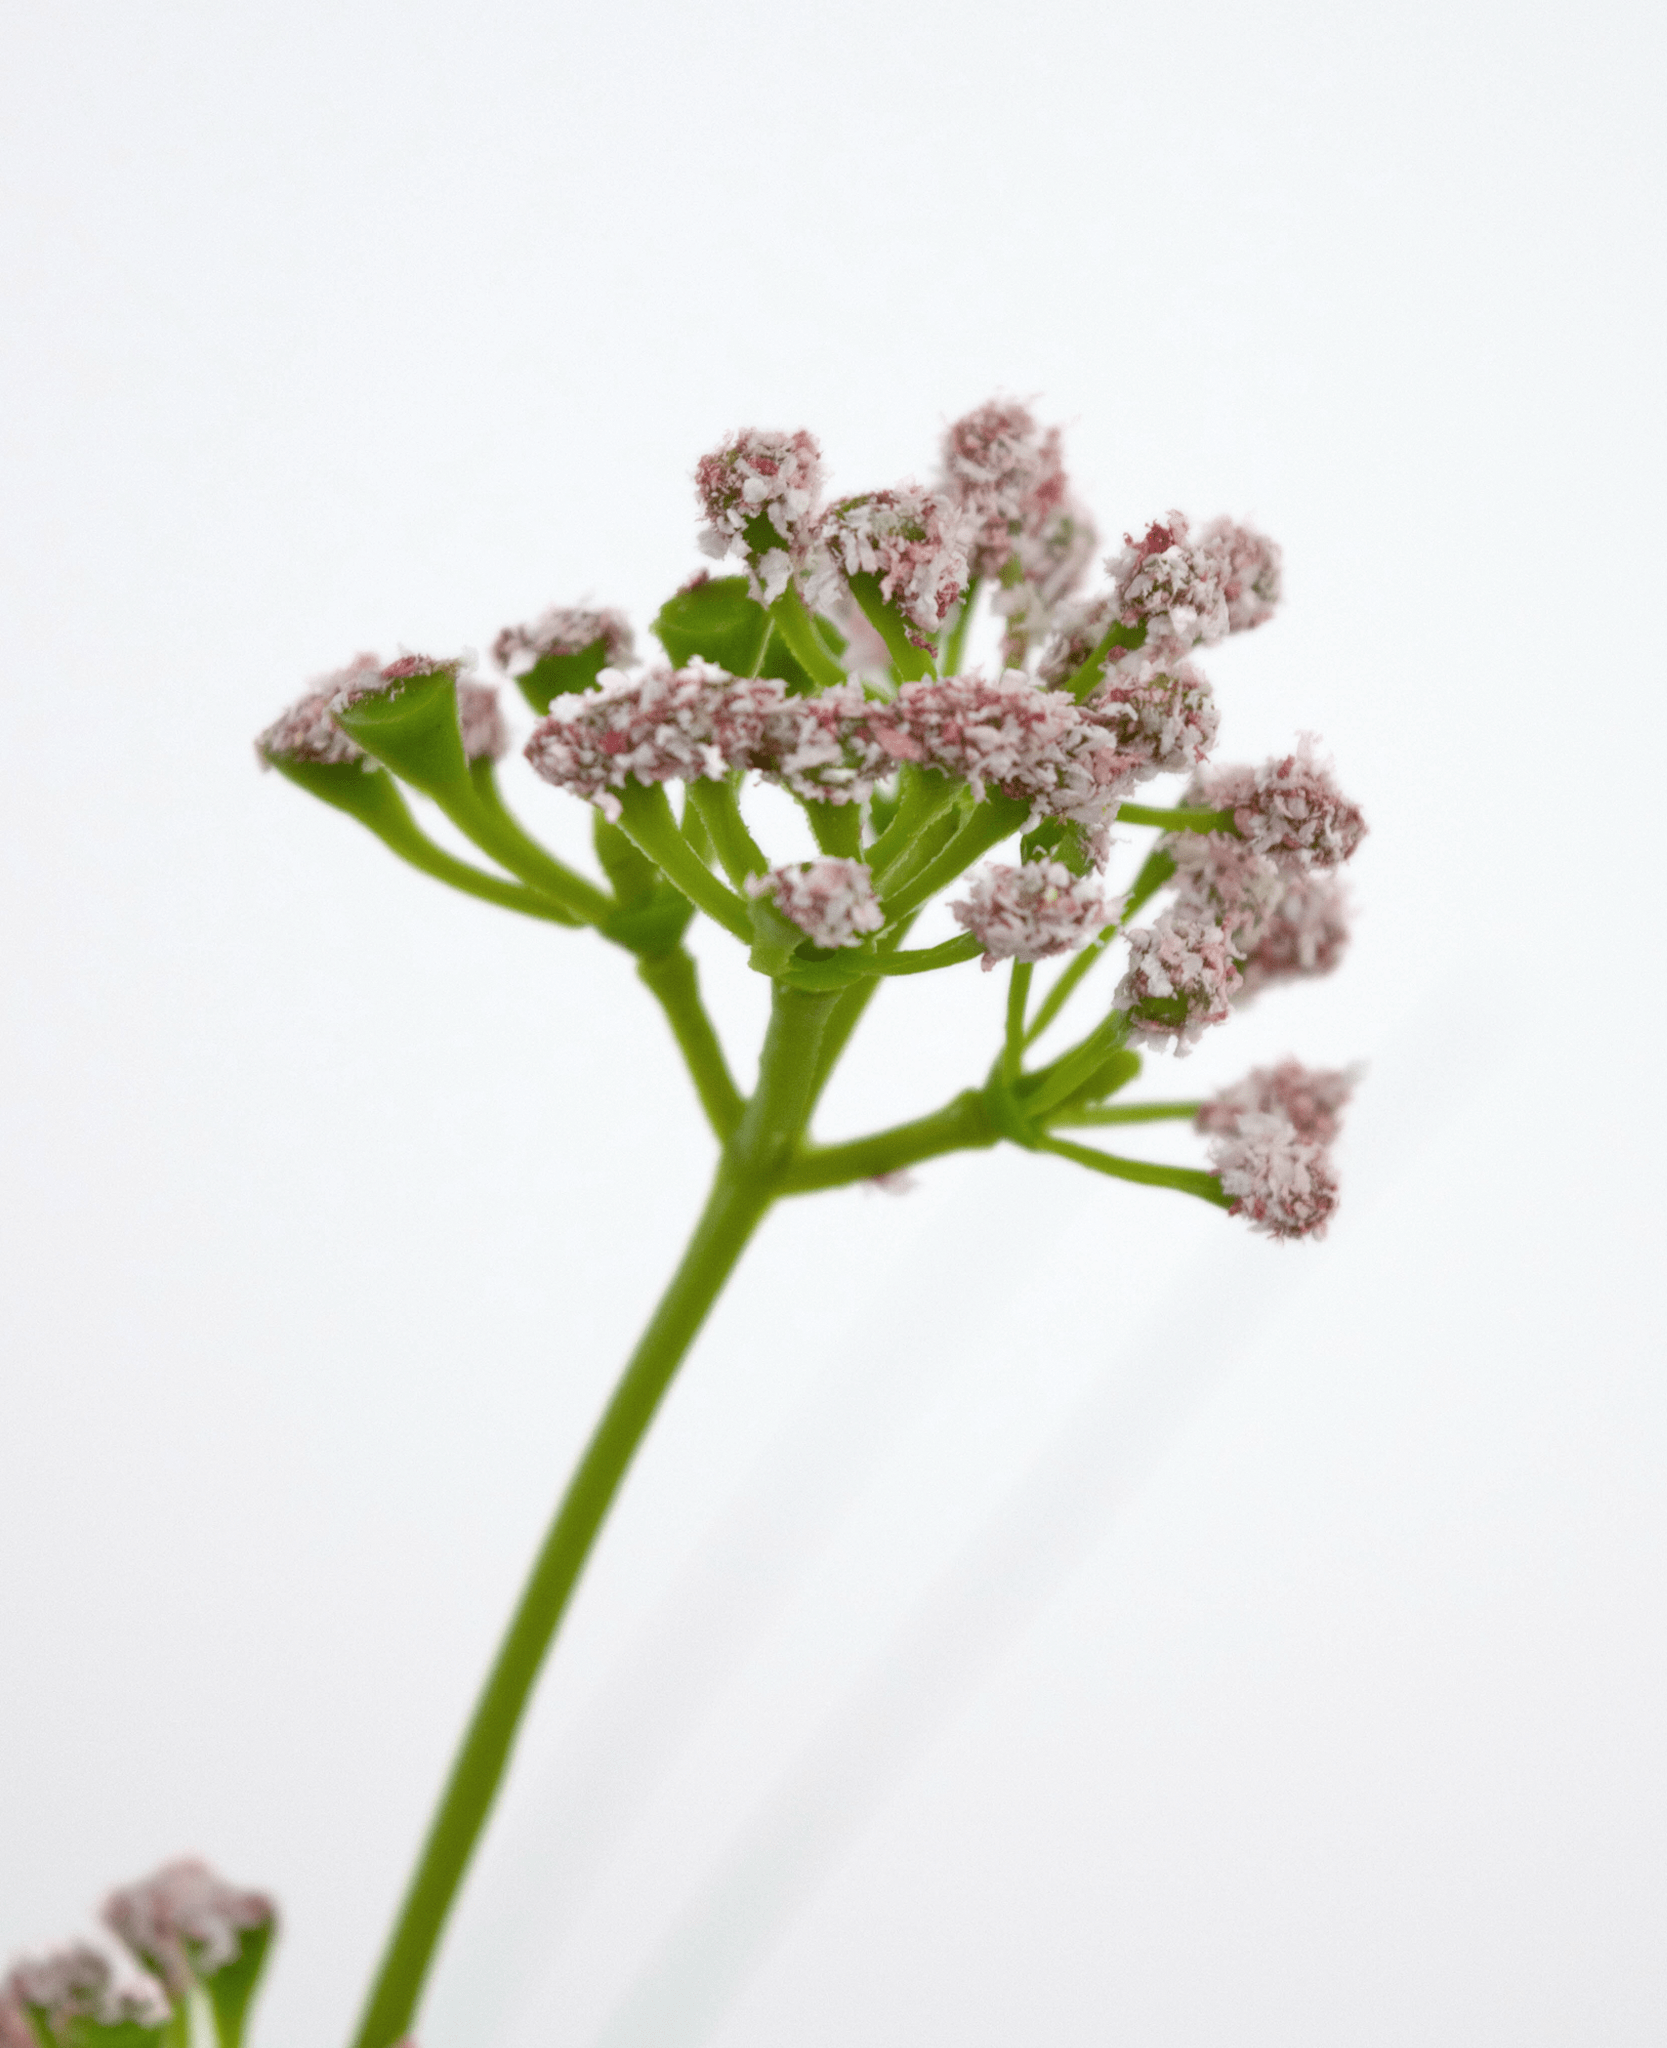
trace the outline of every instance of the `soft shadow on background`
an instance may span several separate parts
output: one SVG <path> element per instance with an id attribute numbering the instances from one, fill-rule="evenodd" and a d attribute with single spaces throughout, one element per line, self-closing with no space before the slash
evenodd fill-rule
<path id="1" fill-rule="evenodd" d="M 587 1579 L 433 1989 L 423 2048 L 1097 2044 L 1656 2044 L 1667 2029 L 1660 1208 L 1661 184 L 1660 16 L 1641 7 L 817 7 L 91 4 L 18 18 L 0 88 L 4 205 L 5 1022 L 0 1673 L 0 1950 L 59 1939 L 110 1884 L 188 1850 L 281 1894 L 289 1921 L 259 2040 L 329 2041 L 345 2029 L 472 1689 L 556 1490 L 679 1243 L 709 1164 L 706 1136 L 624 957 L 445 896 L 252 763 L 248 740 L 309 678 L 361 649 L 477 647 L 549 602 L 592 596 L 646 617 L 695 564 L 690 468 L 731 426 L 810 425 L 845 491 L 929 471 L 944 421 L 999 389 L 1037 399 L 1109 537 L 1171 505 L 1256 518 L 1287 546 L 1284 616 L 1210 658 L 1230 760 L 1318 729 L 1375 828 L 1355 868 L 1358 941 L 1339 978 L 1268 998 L 1191 1062 L 1205 1088 L 1281 1052 L 1371 1067 L 1341 1151 L 1348 1207 L 1324 1246 L 1269 1247 L 1213 1213 L 1008 1151 L 929 1168 L 906 1199 L 850 1192 L 773 1219 L 667 1405 Z M 910 1114 L 986 1063 L 1001 984 L 970 973 L 888 990 L 827 1108 L 830 1132 Z M 713 1002 L 738 1047 L 758 1031 L 763 991 L 718 942 L 704 949 Z M 530 821 L 582 850 L 583 818 L 514 769 Z"/>

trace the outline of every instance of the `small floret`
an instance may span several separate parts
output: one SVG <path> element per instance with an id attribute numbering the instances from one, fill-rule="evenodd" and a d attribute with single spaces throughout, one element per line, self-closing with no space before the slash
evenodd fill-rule
<path id="1" fill-rule="evenodd" d="M 101 2027 L 131 2026 L 153 2030 L 167 2023 L 171 2009 L 166 1993 L 153 1978 L 135 1973 L 119 1976 L 107 1954 L 87 1943 L 76 1943 L 41 1957 L 27 1959 L 15 1965 L 5 1983 L 5 1995 L 27 2016 L 38 2015 L 51 2037 L 63 2037 L 76 2029 L 76 2022 L 91 2022 Z"/>
<path id="2" fill-rule="evenodd" d="M 1116 993 L 1116 1003 L 1129 1013 L 1131 1035 L 1185 1056 L 1207 1027 L 1226 1021 L 1241 981 L 1221 926 L 1170 910 L 1149 927 L 1138 927 L 1128 935 L 1129 965 Z"/>
<path id="3" fill-rule="evenodd" d="M 1097 876 L 1077 877 L 1060 862 L 1036 858 L 1019 866 L 989 863 L 971 880 L 969 896 L 948 906 L 958 923 L 977 938 L 984 949 L 982 964 L 986 972 L 1003 958 L 1034 962 L 1079 948 L 1109 922 L 1112 912 Z"/>
<path id="4" fill-rule="evenodd" d="M 833 949 L 853 947 L 884 926 L 884 914 L 875 893 L 871 871 L 862 861 L 830 857 L 779 866 L 762 875 L 749 877 L 745 886 L 750 897 L 769 897 L 784 916 L 819 947 Z"/>
<path id="5" fill-rule="evenodd" d="M 1323 1145 L 1301 1135 L 1285 1116 L 1250 1112 L 1241 1116 L 1233 1133 L 1217 1139 L 1212 1149 L 1215 1167 L 1225 1193 L 1232 1197 L 1230 1213 L 1247 1217 L 1260 1233 L 1283 1239 L 1322 1236 L 1338 1202 L 1336 1175 Z"/>
<path id="6" fill-rule="evenodd" d="M 1257 1068 L 1204 1104 L 1195 1119 L 1197 1129 L 1210 1135 L 1235 1136 L 1247 1115 L 1282 1116 L 1301 1137 L 1323 1146 L 1333 1143 L 1341 1126 L 1341 1112 L 1354 1092 L 1359 1070 L 1313 1070 L 1292 1058 L 1270 1068 Z"/>
<path id="7" fill-rule="evenodd" d="M 822 481 L 820 448 L 809 432 L 778 433 L 749 429 L 732 434 L 719 449 L 701 458 L 696 470 L 696 489 L 707 523 L 700 536 L 700 548 L 714 559 L 737 553 L 747 561 L 756 597 L 767 605 L 779 597 L 813 545 Z"/>
<path id="8" fill-rule="evenodd" d="M 1259 923 L 1253 940 L 1241 959 L 1245 999 L 1278 982 L 1327 975 L 1338 966 L 1350 940 L 1347 894 L 1341 881 L 1329 875 L 1285 874 L 1272 909 Z"/>
<path id="9" fill-rule="evenodd" d="M 969 576 L 968 545 L 974 531 L 974 520 L 949 496 L 904 486 L 843 500 L 830 507 L 820 523 L 819 538 L 830 559 L 847 578 L 863 573 L 878 579 L 881 595 L 922 635 L 935 633 L 963 593 Z"/>
<path id="10" fill-rule="evenodd" d="M 194 1979 L 205 1979 L 238 1960 L 244 1935 L 272 1925 L 277 1910 L 268 1896 L 229 1885 L 200 1860 L 182 1859 L 164 1866 L 147 1879 L 111 1894 L 103 1909 L 103 1921 L 135 1955 L 158 1974 L 175 1998 L 183 1994 Z"/>
<path id="11" fill-rule="evenodd" d="M 1292 753 L 1257 766 L 1215 766 L 1194 779 L 1185 796 L 1186 804 L 1233 812 L 1236 828 L 1248 844 L 1288 868 L 1333 867 L 1352 857 L 1367 829 L 1361 811 L 1340 792 L 1328 768 L 1314 758 L 1312 741 L 1306 736 Z"/>

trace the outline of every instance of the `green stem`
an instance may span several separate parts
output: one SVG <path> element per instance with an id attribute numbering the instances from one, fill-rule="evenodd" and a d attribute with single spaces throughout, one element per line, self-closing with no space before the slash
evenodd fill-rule
<path id="1" fill-rule="evenodd" d="M 1006 1009 L 1005 1034 L 1001 1068 L 1003 1084 L 1010 1090 L 1018 1080 L 1022 1065 L 1022 1054 L 1025 1041 L 1025 1014 L 1033 971 L 1032 962 L 1013 960 Z"/>
<path id="2" fill-rule="evenodd" d="M 402 803 L 403 821 L 396 821 L 391 817 L 370 827 L 386 845 L 410 865 L 457 890 L 516 912 L 576 929 L 586 922 L 547 896 L 519 882 L 503 880 L 454 857 L 425 836 Z"/>
<path id="3" fill-rule="evenodd" d="M 819 852 L 827 856 L 852 859 L 861 857 L 862 818 L 860 806 L 854 803 L 838 804 L 801 798 L 802 806 L 810 823 Z"/>
<path id="4" fill-rule="evenodd" d="M 1234 811 L 1216 810 L 1193 807 L 1156 807 L 1124 802 L 1118 807 L 1117 818 L 1119 822 L 1203 833 L 1219 832 L 1238 837 Z"/>
<path id="5" fill-rule="evenodd" d="M 1222 1208 L 1230 1207 L 1233 1198 L 1226 1194 L 1217 1175 L 1198 1170 L 1175 1167 L 1118 1157 L 1062 1139 L 1043 1136 L 1036 1140 L 1037 1149 L 1051 1152 L 1108 1176 L 1145 1185 L 1161 1186 L 1188 1193 Z"/>
<path id="6" fill-rule="evenodd" d="M 868 857 L 878 885 L 892 879 L 903 858 L 918 841 L 920 834 L 955 800 L 961 786 L 941 773 L 904 762 L 899 771 L 899 798 L 897 808 L 889 823 L 870 848 Z"/>
<path id="7" fill-rule="evenodd" d="M 914 877 L 884 902 L 888 921 L 912 912 L 961 874 L 968 865 L 1021 827 L 1030 810 L 1024 801 L 994 794 L 978 806 L 945 848 Z"/>
<path id="8" fill-rule="evenodd" d="M 754 931 L 748 904 L 721 883 L 701 861 L 679 831 L 662 784 L 645 785 L 632 780 L 618 792 L 622 810 L 617 823 L 638 848 L 661 868 L 670 882 L 723 927 L 750 945 Z"/>
<path id="9" fill-rule="evenodd" d="M 821 638 L 795 584 L 791 583 L 769 610 L 772 622 L 789 649 L 820 690 L 846 681 L 846 671 Z"/>
<path id="10" fill-rule="evenodd" d="M 700 998 L 696 962 L 681 946 L 667 953 L 639 958 L 637 973 L 659 1002 L 671 1028 L 714 1134 L 722 1141 L 727 1139 L 740 1120 L 744 1103 L 732 1077 L 718 1034 Z"/>
<path id="11" fill-rule="evenodd" d="M 1071 960 L 1046 995 L 1028 1029 L 1025 1043 L 1029 1045 L 1042 1035 L 1084 979 L 1139 910 L 1175 872 L 1175 862 L 1160 845 L 1152 849 L 1137 876 L 1117 921 L 1106 928 Z"/>
<path id="12" fill-rule="evenodd" d="M 866 977 L 837 997 L 821 1039 L 813 1100 L 819 1097 L 844 1049 L 878 987 L 883 969 Z M 883 956 L 900 948 L 912 921 L 906 918 L 891 930 L 883 934 L 878 942 L 877 952 Z"/>
<path id="13" fill-rule="evenodd" d="M 1123 1050 L 1127 1034 L 1127 1013 L 1114 1010 L 1077 1045 L 1029 1078 L 1019 1100 L 1027 1117 L 1039 1119 L 1086 1087 L 1114 1053 Z"/>
<path id="14" fill-rule="evenodd" d="M 780 1188 L 784 1195 L 819 1191 L 893 1172 L 947 1152 L 992 1146 L 1000 1135 L 989 1119 L 982 1091 L 968 1090 L 931 1114 L 864 1138 L 833 1145 L 803 1147 Z"/>
<path id="15" fill-rule="evenodd" d="M 819 1044 L 835 999 L 778 990 L 760 1064 L 759 1083 L 726 1147 L 696 1230 L 579 1463 L 539 1553 L 460 1746 L 354 2039 L 354 2048 L 390 2048 L 408 2032 L 446 1920 L 510 1760 L 514 1738 L 547 1651 L 616 1493 L 670 1383 L 746 1245 L 777 1195 L 803 1134 L 815 1090 Z"/>
<path id="16" fill-rule="evenodd" d="M 1076 1127 L 1134 1124 L 1171 1120 L 1193 1120 L 1204 1105 L 1199 1100 L 1147 1103 L 1073 1110 L 1060 1113 L 1055 1121 L 1061 1125 Z"/>
<path id="17" fill-rule="evenodd" d="M 965 963 L 980 956 L 982 943 L 972 933 L 965 933 L 932 947 L 878 955 L 868 963 L 870 972 L 883 977 L 911 975 Z"/>
<path id="18" fill-rule="evenodd" d="M 720 862 L 732 885 L 740 891 L 749 877 L 765 874 L 771 864 L 753 839 L 741 815 L 737 790 L 728 777 L 721 780 L 695 780 L 687 785 L 688 800 L 704 824 Z"/>
<path id="19" fill-rule="evenodd" d="M 448 816 L 477 846 L 529 885 L 545 893 L 585 923 L 601 923 L 615 907 L 610 897 L 585 877 L 563 863 L 529 835 L 503 802 L 490 761 L 472 767 L 468 778 L 473 802 L 439 799 Z"/>
<path id="20" fill-rule="evenodd" d="M 945 676 L 958 674 L 982 581 L 974 575 L 969 580 L 953 625 L 947 634 L 941 654 L 940 673 Z"/>

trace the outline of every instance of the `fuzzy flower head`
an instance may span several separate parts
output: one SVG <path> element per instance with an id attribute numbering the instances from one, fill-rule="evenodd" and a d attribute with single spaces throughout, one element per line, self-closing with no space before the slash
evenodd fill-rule
<path id="1" fill-rule="evenodd" d="M 884 915 L 874 890 L 871 870 L 861 861 L 830 857 L 779 866 L 762 875 L 747 878 L 748 895 L 773 900 L 777 909 L 818 947 L 832 950 L 860 945 L 864 937 L 883 928 Z"/>
<path id="2" fill-rule="evenodd" d="M 1212 549 L 1189 542 L 1190 525 L 1183 515 L 1173 510 L 1151 525 L 1140 539 L 1126 534 L 1124 549 L 1106 564 L 1114 582 L 1116 614 L 1124 625 L 1146 624 L 1149 637 L 1170 637 L 1188 646 L 1220 640 L 1229 630 L 1228 606 L 1223 583 L 1223 564 Z"/>
<path id="3" fill-rule="evenodd" d="M 1282 552 L 1278 544 L 1254 529 L 1223 517 L 1208 524 L 1200 538 L 1201 550 L 1213 560 L 1226 606 L 1229 631 L 1237 632 L 1253 629 L 1270 619 L 1282 596 Z"/>
<path id="4" fill-rule="evenodd" d="M 1034 962 L 1077 949 L 1106 925 L 1112 912 L 1097 876 L 1079 877 L 1059 862 L 1035 858 L 1018 867 L 989 863 L 971 880 L 969 897 L 949 905 L 954 918 L 984 947 L 982 966 L 987 971 L 1003 958 Z"/>
<path id="5" fill-rule="evenodd" d="M 126 2026 L 153 2030 L 165 2024 L 171 2013 L 168 1999 L 155 1979 L 130 1973 L 120 1977 L 106 1954 L 86 1943 L 78 1943 L 39 1958 L 30 1958 L 14 1966 L 0 1995 L 28 2017 L 36 2016 L 54 2040 L 78 2031 L 76 2021 L 112 2028 Z"/>
<path id="6" fill-rule="evenodd" d="M 1066 482 L 1057 428 L 1043 432 L 1027 407 L 1016 402 L 992 401 L 953 423 L 944 437 L 942 492 L 963 508 L 969 520 L 969 559 L 972 573 L 985 578 L 999 577 L 1016 554 L 1021 537 L 1040 535 L 1064 503 Z"/>
<path id="7" fill-rule="evenodd" d="M 103 1909 L 104 1922 L 136 1956 L 157 1972 L 174 1997 L 186 1992 L 194 1978 L 206 1978 L 239 1959 L 244 1934 L 271 1926 L 277 1909 L 264 1894 L 240 1890 L 222 1881 L 201 1861 L 187 1859 L 168 1864 L 146 1880 L 111 1894 Z"/>
<path id="8" fill-rule="evenodd" d="M 508 750 L 509 739 L 496 688 L 460 678 L 457 687 L 457 701 L 464 754 L 470 764 L 501 759 Z"/>
<path id="9" fill-rule="evenodd" d="M 1232 1197 L 1230 1213 L 1247 1217 L 1259 1232 L 1277 1238 L 1321 1237 L 1338 1201 L 1337 1181 L 1324 1145 L 1302 1135 L 1284 1114 L 1242 1112 L 1231 1135 L 1219 1136 L 1212 1147 L 1213 1162 L 1225 1193 Z"/>
<path id="10" fill-rule="evenodd" d="M 968 546 L 974 524 L 962 507 L 946 495 L 904 486 L 839 501 L 824 514 L 818 535 L 831 560 L 847 578 L 863 573 L 877 578 L 882 596 L 922 635 L 936 632 L 962 595 L 969 577 Z"/>
<path id="11" fill-rule="evenodd" d="M 1085 705 L 1085 715 L 1111 734 L 1121 752 L 1145 761 L 1145 775 L 1196 771 L 1208 757 L 1219 729 L 1219 714 L 1208 680 L 1188 661 L 1178 643 L 1162 642 L 1129 652 L 1106 667 L 1105 678 Z"/>
<path id="12" fill-rule="evenodd" d="M 1280 889 L 1269 913 L 1259 923 L 1253 940 L 1241 958 L 1245 999 L 1274 983 L 1329 974 L 1337 967 L 1349 943 L 1350 931 L 1346 891 L 1334 876 L 1283 874 Z"/>
<path id="13" fill-rule="evenodd" d="M 1255 946 L 1286 890 L 1288 877 L 1273 861 L 1230 833 L 1179 832 L 1163 841 L 1163 850 L 1175 864 L 1176 914 L 1221 924 L 1234 955 L 1241 963 Z"/>
<path id="14" fill-rule="evenodd" d="M 519 676 L 549 657 L 567 658 L 597 652 L 601 668 L 620 669 L 630 666 L 635 659 L 634 638 L 629 622 L 618 610 L 554 606 L 526 625 L 504 627 L 493 644 L 494 661 L 510 676 Z"/>
<path id="15" fill-rule="evenodd" d="M 1367 829 L 1361 811 L 1340 792 L 1328 768 L 1314 758 L 1311 740 L 1305 737 L 1294 752 L 1256 767 L 1230 766 L 1216 767 L 1195 778 L 1184 799 L 1187 804 L 1233 812 L 1235 825 L 1246 843 L 1288 868 L 1333 867 L 1352 857 Z"/>
<path id="16" fill-rule="evenodd" d="M 655 668 L 637 680 L 605 673 L 597 690 L 559 700 L 527 741 L 526 756 L 544 780 L 596 804 L 612 820 L 620 814 L 617 792 L 633 780 L 642 784 L 720 778 L 732 769 L 757 770 L 801 798 L 838 804 L 865 801 L 894 759 L 869 729 L 860 685 L 844 684 L 809 698 L 791 697 L 777 678 L 736 678 L 698 658 L 682 669 Z"/>
<path id="17" fill-rule="evenodd" d="M 714 559 L 737 553 L 747 560 L 759 601 L 769 604 L 782 594 L 795 568 L 804 561 L 813 539 L 822 484 L 821 453 L 815 438 L 803 429 L 790 434 L 747 429 L 731 435 L 718 450 L 701 457 L 695 472 L 696 491 L 707 522 L 700 536 L 700 548 Z"/>
<path id="18" fill-rule="evenodd" d="M 379 669 L 375 668 L 373 659 L 364 657 L 334 679 L 339 685 L 333 702 L 336 709 L 346 709 L 356 703 L 375 696 L 397 696 L 407 683 L 447 673 L 459 680 L 471 664 L 471 657 L 438 658 L 423 654 L 404 654 Z"/>
<path id="19" fill-rule="evenodd" d="M 1039 688 L 1024 671 L 1010 669 L 993 682 L 976 673 L 903 685 L 893 703 L 871 705 L 866 723 L 894 759 L 916 761 L 969 784 L 980 802 L 991 786 L 1010 798 L 1031 802 L 1037 814 L 1060 815 L 1093 827 L 1103 823 L 1119 794 L 1140 778 L 1142 758 L 1121 752 L 1115 739 L 1066 694 Z"/>
<path id="20" fill-rule="evenodd" d="M 1197 1129 L 1211 1135 L 1235 1136 L 1248 1115 L 1283 1117 L 1300 1137 L 1322 1146 L 1331 1144 L 1340 1130 L 1341 1112 L 1351 1097 L 1358 1078 L 1358 1070 L 1313 1070 L 1292 1058 L 1270 1068 L 1257 1068 L 1203 1105 L 1195 1120 Z"/>
<path id="21" fill-rule="evenodd" d="M 1116 1004 L 1129 1012 L 1131 1033 L 1156 1047 L 1167 1047 L 1184 1056 L 1206 1027 L 1225 1021 L 1241 981 L 1221 926 L 1171 910 L 1150 927 L 1137 928 L 1128 935 L 1129 965 L 1116 993 Z"/>

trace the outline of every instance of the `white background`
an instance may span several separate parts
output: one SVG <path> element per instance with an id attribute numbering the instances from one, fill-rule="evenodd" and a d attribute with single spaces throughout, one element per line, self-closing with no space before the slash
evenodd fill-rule
<path id="1" fill-rule="evenodd" d="M 1324 1246 L 1270 1247 L 1207 1209 L 1006 1151 L 930 1167 L 907 1200 L 851 1191 L 774 1218 L 666 1406 L 585 1583 L 431 1993 L 423 2048 L 731 2048 L 1657 2044 L 1667 2030 L 1661 1135 L 1661 17 L 1643 5 L 732 6 L 173 1 L 14 10 L 0 92 L 4 165 L 4 1400 L 0 1454 L 0 1947 L 61 1938 L 111 1884 L 189 1850 L 281 1895 L 288 1928 L 259 2025 L 261 2048 L 342 2038 L 470 1694 L 551 1503 L 697 1204 L 710 1150 L 658 1023 L 620 954 L 447 896 L 250 761 L 249 738 L 314 674 L 366 649 L 483 647 L 503 622 L 588 594 L 646 617 L 694 564 L 691 465 L 736 424 L 811 425 L 846 491 L 929 471 L 943 422 L 999 389 L 1037 398 L 1109 536 L 1171 505 L 1257 517 L 1287 545 L 1286 614 L 1212 658 L 1231 759 L 1319 730 L 1374 826 L 1355 871 L 1359 939 L 1342 976 L 1270 998 L 1158 1087 L 1216 1084 L 1280 1052 L 1371 1063 L 1341 1151 L 1348 1207 Z M 981 1072 L 1001 987 L 968 971 L 887 992 L 827 1110 L 830 1133 L 911 1114 Z M 745 1059 L 762 993 L 721 941 L 704 947 L 713 1002 Z M 583 820 L 514 765 L 516 800 L 561 844 L 583 847 Z"/>

